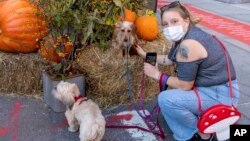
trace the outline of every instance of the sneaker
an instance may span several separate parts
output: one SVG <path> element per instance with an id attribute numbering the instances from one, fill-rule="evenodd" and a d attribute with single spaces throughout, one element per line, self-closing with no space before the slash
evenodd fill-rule
<path id="1" fill-rule="evenodd" d="M 216 141 L 214 135 L 212 134 L 209 139 L 202 139 L 199 134 L 195 133 L 197 134 L 193 134 L 195 135 L 189 140 L 187 141 Z"/>
<path id="2" fill-rule="evenodd" d="M 195 133 L 192 138 L 187 141 L 197 141 L 197 140 L 200 136 L 196 133 Z"/>

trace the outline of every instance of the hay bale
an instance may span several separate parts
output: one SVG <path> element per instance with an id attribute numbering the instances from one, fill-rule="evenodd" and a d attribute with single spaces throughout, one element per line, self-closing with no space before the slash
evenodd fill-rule
<path id="1" fill-rule="evenodd" d="M 127 85 L 126 68 L 127 64 L 126 59 L 120 59 L 115 55 L 119 52 L 117 49 L 111 48 L 105 51 L 100 50 L 97 46 L 88 46 L 83 49 L 81 54 L 79 58 L 79 65 L 82 71 L 85 73 L 87 82 L 87 96 L 91 98 L 95 101 L 102 107 L 108 107 L 129 102 L 128 83 Z M 143 59 L 138 56 L 132 56 L 129 60 L 129 67 L 131 79 L 131 83 L 133 94 L 133 99 L 134 101 L 138 100 L 139 96 L 139 91 L 141 84 L 141 79 L 143 72 Z M 160 54 L 166 54 L 169 50 L 170 45 L 162 36 L 160 38 L 152 42 L 146 42 L 141 41 L 139 44 L 146 52 L 154 51 Z M 155 94 L 159 92 L 159 88 L 156 82 L 150 78 L 146 77 L 145 81 L 144 98 L 145 100 L 154 98 Z M 173 72 L 173 68 L 165 67 L 165 71 L 171 73 Z M 167 47 L 164 51 L 163 46 Z M 162 70 L 164 68 L 159 68 Z"/>
<path id="2" fill-rule="evenodd" d="M 41 95 L 42 84 L 41 79 L 41 71 L 45 64 L 44 60 L 36 53 L 24 54 L 19 54 L 0 52 L 0 91 L 4 93 L 16 93 L 19 95 Z"/>
<path id="3" fill-rule="evenodd" d="M 87 96 L 95 101 L 103 108 L 111 107 L 118 104 L 129 103 L 129 98 L 127 80 L 125 72 L 126 70 L 126 60 L 122 59 L 118 59 L 116 55 L 119 51 L 113 48 L 103 51 L 94 45 L 83 48 L 79 57 L 79 66 L 81 70 L 85 74 L 87 83 L 86 88 Z M 42 85 L 41 72 L 47 65 L 46 61 L 37 53 L 23 54 L 17 54 L 0 52 L 0 92 L 6 94 L 16 93 L 13 95 L 25 95 L 34 96 L 40 98 L 42 97 Z M 134 103 L 139 97 L 139 90 L 141 85 L 141 81 L 143 66 L 143 59 L 138 56 L 131 56 L 129 63 L 130 76 Z M 159 38 L 151 42 L 140 41 L 139 44 L 145 51 L 150 52 L 156 51 L 159 54 L 165 54 L 169 51 L 170 45 L 163 37 L 159 37 Z M 155 94 L 159 92 L 158 84 L 150 78 L 146 77 L 145 81 L 144 98 L 146 100 L 153 99 Z M 160 67 L 160 70 L 173 74 L 173 67 Z"/>

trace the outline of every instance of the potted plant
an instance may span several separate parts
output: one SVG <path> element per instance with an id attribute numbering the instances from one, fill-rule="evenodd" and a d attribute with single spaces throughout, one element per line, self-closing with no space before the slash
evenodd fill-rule
<path id="1" fill-rule="evenodd" d="M 82 41 L 82 26 L 84 21 L 82 15 L 78 6 L 75 6 L 77 0 L 40 0 L 38 4 L 44 12 L 45 16 L 48 26 L 49 31 L 49 35 L 39 41 L 40 48 L 39 51 L 40 55 L 50 64 L 42 71 L 43 89 L 44 99 L 47 104 L 51 107 L 53 111 L 58 112 L 62 112 L 66 110 L 66 108 L 61 102 L 54 98 L 51 92 L 56 85 L 62 80 L 73 83 L 77 84 L 81 93 L 84 94 L 85 92 L 85 79 L 83 74 L 79 69 L 77 62 L 77 58 L 79 54 L 78 50 L 83 46 Z"/>

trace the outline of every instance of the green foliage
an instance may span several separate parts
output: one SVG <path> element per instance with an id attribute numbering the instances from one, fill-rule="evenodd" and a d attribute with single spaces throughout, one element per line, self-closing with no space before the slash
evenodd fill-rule
<path id="1" fill-rule="evenodd" d="M 100 47 L 104 49 L 109 46 L 103 44 L 108 42 L 107 41 L 112 38 L 113 27 L 117 21 L 118 18 L 123 12 L 124 7 L 134 10 L 134 11 L 142 9 L 145 7 L 145 0 L 40 0 L 40 5 L 43 8 L 48 21 L 49 21 L 49 25 L 51 32 L 55 37 L 57 33 L 62 34 L 66 34 L 72 39 L 73 43 L 79 41 L 80 44 L 79 47 L 90 44 L 96 44 Z"/>

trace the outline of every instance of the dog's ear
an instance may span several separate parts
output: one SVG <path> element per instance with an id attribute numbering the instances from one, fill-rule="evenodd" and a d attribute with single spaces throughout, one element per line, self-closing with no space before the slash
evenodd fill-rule
<path id="1" fill-rule="evenodd" d="M 136 24 L 131 24 L 132 32 L 132 33 L 136 35 L 137 29 L 135 25 Z"/>
<path id="2" fill-rule="evenodd" d="M 120 33 L 120 29 L 122 25 L 122 21 L 121 23 L 120 21 L 116 23 L 113 31 L 111 45 L 112 47 L 118 49 L 119 48 L 119 44 L 118 40 L 119 36 L 118 34 Z"/>
<path id="3" fill-rule="evenodd" d="M 137 31 L 135 24 L 131 24 L 132 33 L 131 31 L 133 39 L 133 41 L 132 43 L 134 44 L 132 45 L 136 48 L 136 46 L 134 46 L 135 45 L 137 44 L 138 40 Z"/>

